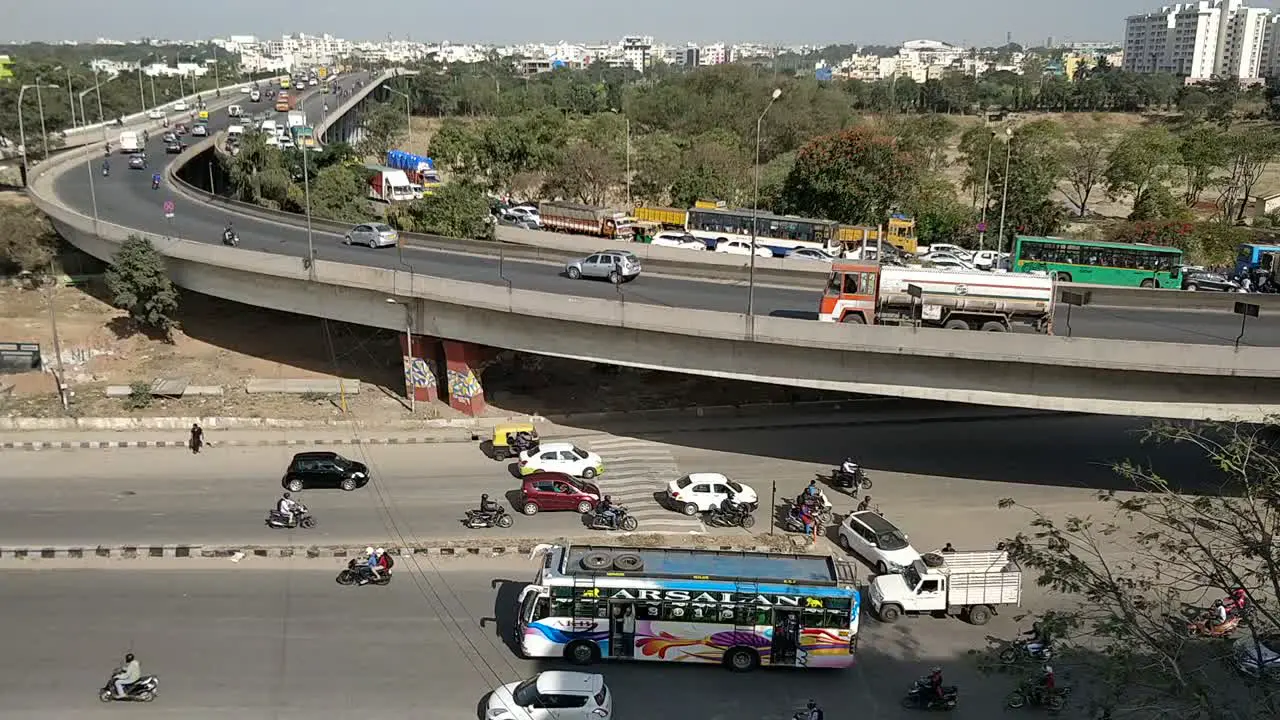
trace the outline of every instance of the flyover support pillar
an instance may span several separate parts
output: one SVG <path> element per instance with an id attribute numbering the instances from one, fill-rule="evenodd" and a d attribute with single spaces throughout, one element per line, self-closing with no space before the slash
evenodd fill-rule
<path id="1" fill-rule="evenodd" d="M 406 398 L 412 398 L 414 402 L 433 402 L 438 399 L 439 389 L 438 383 L 437 360 L 439 353 L 439 341 L 434 337 L 419 335 L 409 336 L 402 334 L 399 339 L 402 351 L 406 393 Z"/>
<path id="2" fill-rule="evenodd" d="M 442 340 L 444 350 L 447 379 L 447 391 L 449 403 L 452 408 L 472 417 L 482 415 L 486 407 L 484 391 L 480 381 L 480 376 L 484 363 L 489 359 L 487 348 L 468 343 L 448 340 Z"/>

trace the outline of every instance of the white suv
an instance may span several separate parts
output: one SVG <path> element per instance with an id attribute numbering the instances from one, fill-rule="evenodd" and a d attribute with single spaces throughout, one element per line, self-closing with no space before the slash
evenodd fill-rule
<path id="1" fill-rule="evenodd" d="M 898 571 L 921 559 L 921 555 L 909 543 L 908 536 L 882 516 L 874 511 L 856 511 L 849 514 L 841 524 L 838 531 L 840 545 L 846 550 L 858 556 L 874 568 L 879 575 Z"/>
<path id="2" fill-rule="evenodd" d="M 612 715 L 612 696 L 601 675 L 566 671 L 547 671 L 521 682 L 504 685 L 494 690 L 488 698 L 484 720 L 606 720 Z"/>

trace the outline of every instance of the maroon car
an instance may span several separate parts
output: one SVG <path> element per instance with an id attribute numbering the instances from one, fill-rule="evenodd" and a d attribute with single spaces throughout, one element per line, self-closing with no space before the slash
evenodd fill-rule
<path id="1" fill-rule="evenodd" d="M 600 488 L 594 484 L 557 472 L 542 472 L 524 476 L 521 491 L 521 508 L 525 515 L 533 515 L 540 511 L 573 510 L 581 514 L 592 512 L 601 497 Z"/>

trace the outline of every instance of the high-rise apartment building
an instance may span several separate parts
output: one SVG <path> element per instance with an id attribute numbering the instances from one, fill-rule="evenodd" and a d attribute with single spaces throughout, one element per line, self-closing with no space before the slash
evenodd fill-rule
<path id="1" fill-rule="evenodd" d="M 1275 30 L 1280 28 L 1273 20 L 1271 9 L 1245 7 L 1242 0 L 1199 0 L 1199 2 L 1165 6 L 1156 12 L 1132 16 L 1126 19 L 1123 68 L 1134 73 L 1168 72 L 1194 80 L 1228 77 L 1251 79 L 1272 73 L 1275 69 L 1268 57 Z"/>

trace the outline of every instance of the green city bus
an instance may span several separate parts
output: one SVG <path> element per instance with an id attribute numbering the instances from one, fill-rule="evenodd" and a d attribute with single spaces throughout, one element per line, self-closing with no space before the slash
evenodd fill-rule
<path id="1" fill-rule="evenodd" d="M 1140 244 L 1088 241 L 1049 237 L 1031 237 L 1017 236 L 1015 242 L 1011 265 L 1013 272 L 1044 272 L 1057 277 L 1058 281 L 1090 284 L 1158 288 L 1180 288 L 1183 252 L 1177 248 Z"/>

